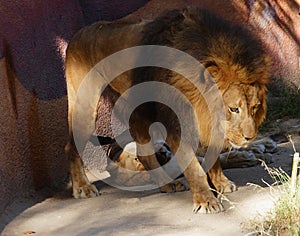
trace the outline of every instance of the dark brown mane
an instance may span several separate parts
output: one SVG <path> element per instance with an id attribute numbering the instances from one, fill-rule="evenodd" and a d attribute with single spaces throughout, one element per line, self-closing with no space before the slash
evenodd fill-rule
<path id="1" fill-rule="evenodd" d="M 239 25 L 235 25 L 214 15 L 205 9 L 195 8 L 189 8 L 182 10 L 174 10 L 158 18 L 144 27 L 144 36 L 142 44 L 149 44 L 170 46 L 190 54 L 202 63 L 206 67 L 213 65 L 217 67 L 224 73 L 239 73 L 242 75 L 231 77 L 235 80 L 225 82 L 232 83 L 254 83 L 252 82 L 266 83 L 269 77 L 268 70 L 265 69 L 269 67 L 270 62 L 261 45 L 246 28 Z"/>

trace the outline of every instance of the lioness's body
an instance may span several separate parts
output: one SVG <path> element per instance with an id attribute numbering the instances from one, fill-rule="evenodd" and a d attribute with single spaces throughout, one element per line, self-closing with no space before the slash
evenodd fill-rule
<path id="1" fill-rule="evenodd" d="M 81 83 L 89 71 L 101 60 L 114 53 L 127 48 L 142 45 L 159 45 L 172 47 L 188 53 L 202 63 L 214 78 L 224 100 L 226 115 L 226 134 L 223 147 L 228 147 L 230 143 L 235 146 L 244 146 L 255 138 L 258 126 L 264 118 L 266 110 L 265 97 L 265 84 L 268 78 L 268 62 L 261 48 L 251 36 L 238 27 L 232 27 L 202 10 L 188 9 L 183 11 L 172 11 L 153 21 L 105 23 L 97 23 L 81 30 L 72 40 L 67 50 L 66 65 L 66 71 L 69 105 L 70 141 L 66 148 L 69 154 L 71 176 L 73 181 L 73 193 L 75 197 L 88 197 L 97 195 L 97 191 L 94 186 L 89 183 L 83 171 L 81 162 L 74 143 L 72 129 L 72 116 L 74 112 L 86 112 L 86 120 L 82 121 L 81 135 L 86 142 L 92 133 L 96 117 L 97 103 L 99 98 L 96 93 L 90 103 L 91 110 L 79 111 L 74 111 L 76 94 Z M 199 126 L 195 130 L 199 133 L 201 146 L 206 148 L 211 138 L 211 117 L 206 103 L 201 94 L 192 83 L 179 74 L 163 69 L 144 68 L 124 73 L 110 83 L 108 90 L 113 101 L 118 94 L 122 94 L 131 86 L 147 81 L 157 81 L 166 83 L 176 88 L 188 98 L 192 105 Z M 136 110 L 131 123 L 131 130 L 138 143 L 147 143 L 150 138 L 148 131 L 149 125 L 153 122 L 158 120 L 165 124 L 168 133 L 167 142 L 173 152 L 177 150 L 180 140 L 179 123 L 174 114 L 167 108 L 161 105 L 149 103 Z M 207 178 L 200 165 L 195 155 L 195 150 L 187 144 L 185 148 L 192 161 L 184 171 L 185 176 L 193 193 L 194 205 L 194 210 L 198 211 L 201 207 L 209 212 L 217 212 L 222 210 L 222 206 L 209 189 Z M 223 192 L 236 190 L 234 186 L 223 174 L 218 160 L 209 173 L 211 179 L 217 190 Z M 159 166 L 153 155 L 146 157 L 139 157 L 146 169 L 153 169 Z M 173 58 L 175 64 L 177 58 Z M 191 75 L 195 71 L 190 71 Z"/>

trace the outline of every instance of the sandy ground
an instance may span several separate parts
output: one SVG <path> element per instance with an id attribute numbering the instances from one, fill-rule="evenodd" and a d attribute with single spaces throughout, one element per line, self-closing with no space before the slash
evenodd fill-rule
<path id="1" fill-rule="evenodd" d="M 141 192 L 131 192 L 118 189 L 105 185 L 100 181 L 96 181 L 96 186 L 100 189 L 101 197 L 83 200 L 72 199 L 70 190 L 55 193 L 52 197 L 45 198 L 45 192 L 34 194 L 30 197 L 16 201 L 12 206 L 8 207 L 5 213 L 0 217 L 1 235 L 5 236 L 22 235 L 104 235 L 202 235 L 245 235 L 249 233 L 243 229 L 242 225 L 251 219 L 262 215 L 272 207 L 273 199 L 277 196 L 261 180 L 272 182 L 267 173 L 261 165 L 255 167 L 228 169 L 223 172 L 239 186 L 238 191 L 226 195 L 230 202 L 223 201 L 226 211 L 219 214 L 209 215 L 192 213 L 192 197 L 190 191 L 185 192 L 168 194 L 160 193 L 156 190 Z M 278 145 L 278 151 L 273 155 L 274 163 L 270 164 L 271 167 L 281 167 L 290 174 L 293 150 L 290 143 L 283 143 Z M 294 137 L 296 148 L 300 151 L 300 141 L 299 130 Z M 247 185 L 247 183 L 258 184 L 264 188 L 258 188 Z"/>

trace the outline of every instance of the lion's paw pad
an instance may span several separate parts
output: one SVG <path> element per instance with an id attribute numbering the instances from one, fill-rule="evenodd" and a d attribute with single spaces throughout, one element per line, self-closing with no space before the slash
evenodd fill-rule
<path id="1" fill-rule="evenodd" d="M 230 193 L 236 191 L 237 191 L 237 187 L 234 183 L 230 181 L 227 185 L 223 186 L 223 190 L 222 188 L 223 192 L 221 193 Z"/>
<path id="2" fill-rule="evenodd" d="M 81 186 L 76 188 L 75 186 L 73 189 L 73 196 L 76 198 L 80 199 L 87 198 L 91 198 L 99 196 L 99 192 L 95 186 L 96 185 L 90 184 L 86 184 L 88 185 Z"/>
<path id="3" fill-rule="evenodd" d="M 177 180 L 171 183 L 169 183 L 161 187 L 160 186 L 160 191 L 163 193 L 169 193 L 178 192 L 182 192 L 187 190 L 187 188 L 184 184 Z"/>
<path id="4" fill-rule="evenodd" d="M 215 185 L 216 191 L 220 194 L 226 193 L 230 193 L 236 191 L 237 191 L 237 186 L 231 181 L 227 180 L 225 181 L 216 183 Z"/>

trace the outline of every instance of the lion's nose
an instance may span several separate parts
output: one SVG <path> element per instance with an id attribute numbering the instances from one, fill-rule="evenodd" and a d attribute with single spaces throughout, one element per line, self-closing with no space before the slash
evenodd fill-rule
<path id="1" fill-rule="evenodd" d="M 254 126 L 250 126 L 246 127 L 243 131 L 243 135 L 242 133 L 244 139 L 247 141 L 253 140 L 256 136 L 256 132 Z"/>
<path id="2" fill-rule="evenodd" d="M 253 139 L 254 139 L 256 135 L 256 131 L 255 124 L 254 120 L 250 118 L 246 119 L 245 120 L 241 125 L 243 138 L 248 142 Z"/>
<path id="3" fill-rule="evenodd" d="M 255 136 L 250 137 L 246 136 L 243 136 L 246 141 L 249 141 L 253 139 L 254 137 Z"/>

